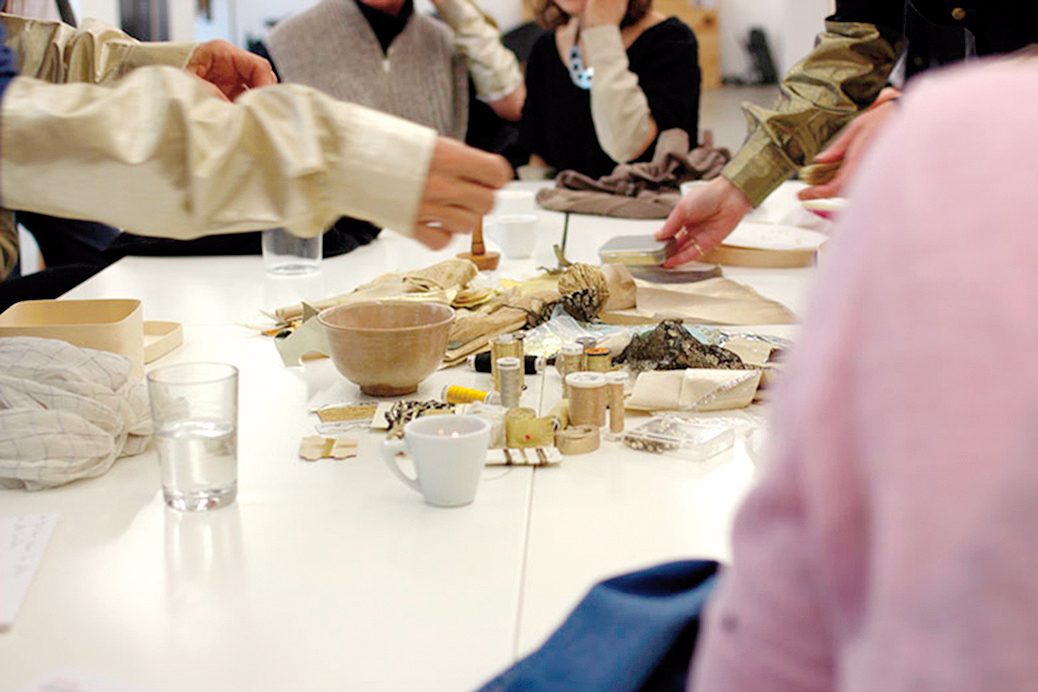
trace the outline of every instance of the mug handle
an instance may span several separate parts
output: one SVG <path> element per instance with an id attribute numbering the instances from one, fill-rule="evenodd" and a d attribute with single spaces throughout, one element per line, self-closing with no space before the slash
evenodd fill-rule
<path id="1" fill-rule="evenodd" d="M 421 489 L 416 478 L 412 478 L 406 475 L 400 468 L 397 461 L 397 456 L 406 450 L 405 440 L 400 439 L 391 439 L 383 442 L 382 449 L 383 460 L 392 473 L 406 485 L 421 494 Z"/>

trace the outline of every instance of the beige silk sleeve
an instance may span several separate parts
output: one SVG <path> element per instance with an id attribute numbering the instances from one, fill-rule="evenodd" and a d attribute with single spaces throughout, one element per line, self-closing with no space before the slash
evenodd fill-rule
<path id="1" fill-rule="evenodd" d="M 839 132 L 852 118 L 871 104 L 884 86 L 901 51 L 901 44 L 885 39 L 874 25 L 862 23 L 828 22 L 813 51 L 792 68 L 781 84 L 781 97 L 772 109 L 746 104 L 744 108 L 750 128 L 749 136 L 740 150 L 724 169 L 723 175 L 736 185 L 756 207 L 797 169 L 809 164 L 831 138 Z"/>
<path id="2" fill-rule="evenodd" d="M 479 98 L 490 103 L 514 93 L 524 82 L 515 55 L 502 44 L 499 32 L 471 0 L 443 0 L 437 4 L 437 10 L 454 31 L 456 48 L 465 58 Z"/>
<path id="3" fill-rule="evenodd" d="M 147 65 L 165 65 L 182 68 L 186 65 L 197 43 L 142 43 L 116 29 L 92 20 L 86 20 L 81 28 L 77 29 L 60 22 L 39 20 L 7 14 L 0 14 L 7 36 L 7 44 L 17 55 L 19 74 L 55 83 L 76 82 L 103 83 L 120 78 L 135 68 Z"/>
<path id="4" fill-rule="evenodd" d="M 616 162 L 623 163 L 635 159 L 642 153 L 655 125 L 652 116 L 647 97 L 639 86 L 638 77 L 631 71 L 619 28 L 611 25 L 589 27 L 581 32 L 590 68 L 594 69 L 591 87 L 591 112 L 596 135 L 602 149 Z"/>
<path id="5" fill-rule="evenodd" d="M 413 230 L 436 138 L 434 131 L 385 114 L 338 101 L 301 85 L 279 85 L 249 91 L 232 104 L 212 96 L 203 81 L 168 66 L 136 69 L 110 87 L 81 84 L 54 85 L 26 77 L 15 78 L 8 87 L 0 111 L 0 203 L 7 207 L 59 216 L 100 221 L 142 234 L 177 238 L 285 226 L 298 235 L 315 236 L 344 214 L 405 232 Z"/>

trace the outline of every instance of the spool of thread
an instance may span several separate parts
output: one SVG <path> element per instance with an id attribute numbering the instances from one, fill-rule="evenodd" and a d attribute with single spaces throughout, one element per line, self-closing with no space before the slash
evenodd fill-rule
<path id="1" fill-rule="evenodd" d="M 588 350 L 596 347 L 598 341 L 593 337 L 587 336 L 576 339 L 576 343 L 580 344 L 583 350 L 581 370 L 585 371 L 588 369 L 586 353 Z"/>
<path id="2" fill-rule="evenodd" d="M 500 395 L 495 392 L 487 392 L 473 388 L 469 388 L 457 385 L 446 385 L 442 391 L 441 395 L 441 399 L 446 403 L 454 405 L 465 404 L 477 402 L 495 405 L 499 405 L 501 401 Z"/>
<path id="3" fill-rule="evenodd" d="M 627 374 L 623 372 L 612 372 L 607 375 L 607 384 L 609 415 L 609 424 L 610 432 L 615 433 L 623 432 L 625 426 L 624 409 L 625 386 L 628 378 Z"/>
<path id="4" fill-rule="evenodd" d="M 477 372 L 484 373 L 493 373 L 493 360 L 490 352 L 484 352 L 479 354 L 468 356 L 467 362 L 470 368 Z M 534 375 L 542 373 L 546 366 L 547 362 L 544 357 L 529 355 L 524 356 L 524 375 Z"/>
<path id="5" fill-rule="evenodd" d="M 580 372 L 568 375 L 566 381 L 570 392 L 569 403 L 570 423 L 575 426 L 590 425 L 599 428 L 605 425 L 606 401 L 606 376 L 600 373 Z"/>
<path id="6" fill-rule="evenodd" d="M 551 418 L 555 420 L 556 430 L 561 430 L 567 428 L 569 425 L 569 417 L 568 400 L 562 400 L 553 407 L 549 412 L 547 417 Z"/>
<path id="7" fill-rule="evenodd" d="M 492 374 L 494 386 L 494 391 L 501 392 L 501 388 L 499 374 L 497 370 L 497 364 L 499 359 L 513 357 L 518 359 L 522 358 L 522 344 L 516 340 L 513 334 L 504 334 L 494 339 L 491 343 L 491 352 Z M 523 380 L 522 371 L 520 370 L 519 382 L 520 392 L 523 385 Z"/>
<path id="8" fill-rule="evenodd" d="M 556 433 L 556 446 L 563 455 L 575 455 L 589 453 L 597 450 L 600 445 L 600 430 L 592 425 L 567 428 Z"/>
<path id="9" fill-rule="evenodd" d="M 572 342 L 563 345 L 556 361 L 556 368 L 563 382 L 563 397 L 568 399 L 568 388 L 565 383 L 566 376 L 572 373 L 582 371 L 584 347 L 577 343 Z"/>
<path id="10" fill-rule="evenodd" d="M 501 404 L 507 408 L 516 408 L 519 404 L 521 389 L 520 379 L 522 372 L 520 359 L 516 357 L 504 357 L 496 361 L 498 377 L 499 379 Z"/>
<path id="11" fill-rule="evenodd" d="M 593 372 L 608 372 L 612 367 L 612 363 L 609 348 L 596 348 L 587 349 L 585 353 L 587 360 L 587 370 Z"/>

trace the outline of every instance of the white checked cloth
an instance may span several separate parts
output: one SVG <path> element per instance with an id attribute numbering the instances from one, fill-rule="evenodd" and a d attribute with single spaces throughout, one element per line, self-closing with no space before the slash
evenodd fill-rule
<path id="1" fill-rule="evenodd" d="M 0 487 L 36 490 L 62 485 L 78 479 L 97 477 L 108 471 L 118 457 L 140 454 L 147 446 L 152 428 L 145 383 L 132 378 L 130 360 L 118 354 L 76 347 L 62 341 L 29 337 L 0 338 Z"/>

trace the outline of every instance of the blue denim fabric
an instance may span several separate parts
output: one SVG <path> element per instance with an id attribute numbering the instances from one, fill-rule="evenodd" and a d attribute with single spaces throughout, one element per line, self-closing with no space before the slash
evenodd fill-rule
<path id="1" fill-rule="evenodd" d="M 541 648 L 482 687 L 481 692 L 528 692 L 536 690 L 579 690 L 583 692 L 653 690 L 684 691 L 688 669 L 695 645 L 703 606 L 714 586 L 718 564 L 712 561 L 679 561 L 609 579 L 595 586 Z"/>

